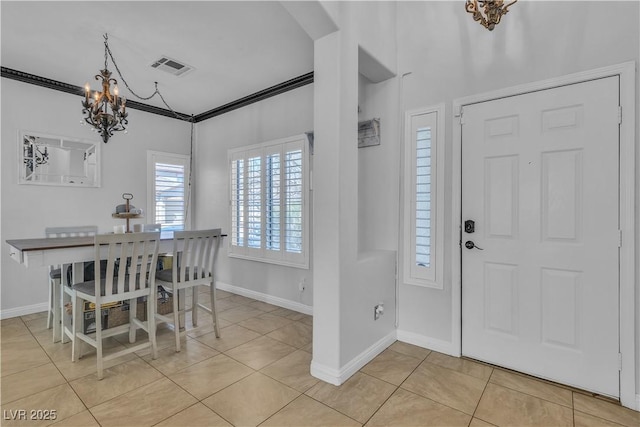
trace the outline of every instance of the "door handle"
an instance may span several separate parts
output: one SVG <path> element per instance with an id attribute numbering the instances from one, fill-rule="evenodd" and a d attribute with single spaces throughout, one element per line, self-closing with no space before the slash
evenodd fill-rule
<path id="1" fill-rule="evenodd" d="M 473 243 L 475 242 L 469 240 L 465 242 L 465 247 L 468 249 L 475 249 L 473 248 L 480 250 L 484 250 Z"/>

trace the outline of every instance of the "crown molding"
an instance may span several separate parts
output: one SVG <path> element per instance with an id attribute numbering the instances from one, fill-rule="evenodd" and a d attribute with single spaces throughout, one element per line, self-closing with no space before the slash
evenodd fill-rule
<path id="1" fill-rule="evenodd" d="M 1 67 L 1 77 L 7 78 L 42 87 L 84 97 L 85 96 L 84 89 L 81 87 L 20 71 L 4 67 Z M 150 113 L 178 119 L 185 120 L 175 116 L 176 114 L 189 117 L 191 116 L 180 113 L 175 113 L 170 110 L 157 107 L 127 99 L 126 107 L 130 109 L 134 109 Z"/>
<path id="2" fill-rule="evenodd" d="M 180 120 L 199 122 L 215 117 L 282 93 L 313 83 L 313 71 L 297 77 L 210 110 L 194 116 L 193 119 L 189 115 L 157 107 L 127 99 L 127 108 L 134 109 Z M 5 67 L 1 67 L 1 77 L 19 81 L 30 84 L 79 96 L 85 97 L 84 89 L 81 87 Z"/>
<path id="3" fill-rule="evenodd" d="M 314 72 L 312 71 L 268 88 L 254 93 L 221 106 L 199 114 L 194 117 L 195 123 L 214 117 L 218 116 L 251 104 L 288 91 L 313 83 L 314 79 Z"/>

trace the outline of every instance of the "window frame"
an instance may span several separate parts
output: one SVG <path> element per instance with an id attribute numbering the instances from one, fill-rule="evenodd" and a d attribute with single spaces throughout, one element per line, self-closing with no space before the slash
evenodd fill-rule
<path id="1" fill-rule="evenodd" d="M 403 221 L 403 282 L 407 284 L 438 289 L 444 289 L 443 277 L 444 267 L 443 257 L 444 249 L 443 244 L 444 222 L 444 156 L 445 126 L 444 103 L 438 105 L 405 112 L 404 156 Z M 429 266 L 416 266 L 416 207 L 417 159 L 416 151 L 417 147 L 416 134 L 419 128 L 429 127 L 431 131 L 430 196 L 430 261 Z"/>
<path id="2" fill-rule="evenodd" d="M 310 201 L 310 166 L 308 139 L 306 135 L 302 134 L 228 150 L 229 206 L 229 221 L 230 237 L 228 241 L 228 256 L 230 257 L 305 269 L 309 269 Z M 234 163 L 243 159 L 244 185 L 243 197 L 245 202 L 248 196 L 247 183 L 247 159 L 260 156 L 260 232 L 261 242 L 259 248 L 248 247 L 247 236 L 248 225 L 247 221 L 248 215 L 246 202 L 242 208 L 238 207 L 238 201 L 234 194 Z M 287 186 L 286 171 L 286 153 L 300 150 L 302 164 L 301 227 L 302 245 L 300 253 L 287 251 L 287 238 L 285 233 L 286 223 Z M 278 198 L 279 206 L 278 229 L 279 249 L 267 249 L 268 206 L 274 206 L 268 204 L 267 187 L 271 181 L 271 177 L 267 173 L 267 156 L 278 155 L 279 173 L 279 185 Z M 242 229 L 236 229 L 234 216 L 242 210 Z M 236 236 L 242 234 L 242 245 L 238 245 Z"/>
<path id="3" fill-rule="evenodd" d="M 157 163 L 184 166 L 184 230 L 191 230 L 191 218 L 189 214 L 191 197 L 190 196 L 191 187 L 189 184 L 191 160 L 189 155 L 148 150 L 147 155 L 147 211 L 146 216 L 149 223 L 156 224 L 156 205 L 155 201 L 156 181 L 155 169 Z"/>

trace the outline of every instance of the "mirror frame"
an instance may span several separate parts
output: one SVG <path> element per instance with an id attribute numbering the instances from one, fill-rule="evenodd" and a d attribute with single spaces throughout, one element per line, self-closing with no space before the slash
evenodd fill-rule
<path id="1" fill-rule="evenodd" d="M 17 153 L 18 161 L 18 184 L 33 185 L 60 186 L 94 188 L 101 186 L 101 145 L 96 142 L 88 140 L 76 138 L 29 131 L 27 130 L 18 130 L 18 149 Z M 64 177 L 69 175 L 61 174 L 59 182 L 51 182 L 32 180 L 26 176 L 24 141 L 27 136 L 57 140 L 59 143 L 56 147 L 64 148 L 66 143 L 80 143 L 89 145 L 94 147 L 96 157 L 95 170 L 95 176 L 92 183 L 64 182 Z"/>

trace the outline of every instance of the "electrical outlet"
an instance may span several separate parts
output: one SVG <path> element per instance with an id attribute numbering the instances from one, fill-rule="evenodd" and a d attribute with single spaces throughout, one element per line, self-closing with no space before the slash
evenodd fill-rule
<path id="1" fill-rule="evenodd" d="M 377 304 L 379 305 L 374 306 L 374 320 L 378 320 L 380 316 L 384 314 L 384 304 L 382 303 Z"/>
<path id="2" fill-rule="evenodd" d="M 305 290 L 306 286 L 305 281 L 307 280 L 304 278 L 303 277 L 299 283 L 299 291 L 302 292 Z"/>

